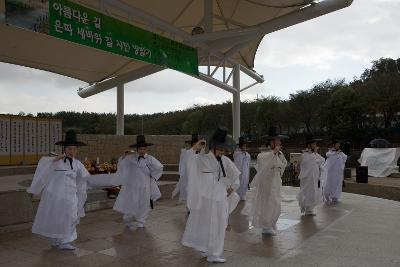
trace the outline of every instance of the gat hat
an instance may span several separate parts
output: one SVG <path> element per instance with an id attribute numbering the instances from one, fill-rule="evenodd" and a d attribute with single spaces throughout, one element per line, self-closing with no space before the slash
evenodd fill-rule
<path id="1" fill-rule="evenodd" d="M 249 142 L 245 139 L 246 138 L 242 136 L 240 137 L 239 138 L 238 146 L 240 146 L 248 143 Z"/>
<path id="2" fill-rule="evenodd" d="M 331 140 L 331 144 L 341 143 L 344 141 L 340 139 L 336 136 L 332 136 Z"/>
<path id="3" fill-rule="evenodd" d="M 76 132 L 73 130 L 68 130 L 65 135 L 65 137 L 64 141 L 59 141 L 55 143 L 55 145 L 64 146 L 64 147 L 69 146 L 86 146 L 86 144 L 82 142 L 77 141 Z"/>
<path id="4" fill-rule="evenodd" d="M 313 134 L 310 133 L 306 135 L 305 140 L 305 144 L 309 144 L 314 143 L 321 141 L 322 141 L 322 139 L 314 138 Z"/>
<path id="5" fill-rule="evenodd" d="M 288 139 L 289 137 L 285 135 L 281 135 L 278 127 L 276 126 L 270 126 L 269 130 L 268 135 L 262 137 L 266 138 L 268 140 L 277 139 L 275 138 L 282 139 Z"/>
<path id="6" fill-rule="evenodd" d="M 136 140 L 136 144 L 133 144 L 128 147 L 138 147 L 136 148 L 143 147 L 151 146 L 154 144 L 150 143 L 147 143 L 145 139 L 145 136 L 143 135 L 137 135 Z"/>
<path id="7" fill-rule="evenodd" d="M 185 143 L 190 143 L 192 145 L 198 142 L 200 138 L 199 137 L 198 133 L 193 133 L 190 140 L 186 140 Z"/>
<path id="8" fill-rule="evenodd" d="M 233 150 L 236 145 L 234 141 L 231 136 L 227 135 L 228 131 L 227 127 L 219 126 L 211 136 L 208 141 L 210 147 L 222 147 L 225 149 L 234 151 Z"/>

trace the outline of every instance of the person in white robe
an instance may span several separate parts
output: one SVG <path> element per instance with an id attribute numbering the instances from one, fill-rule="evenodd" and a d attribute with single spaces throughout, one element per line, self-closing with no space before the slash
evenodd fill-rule
<path id="1" fill-rule="evenodd" d="M 71 244 L 77 237 L 76 227 L 81 218 L 85 216 L 84 205 L 87 197 L 86 192 L 86 179 L 90 175 L 81 162 L 75 158 L 77 153 L 77 147 L 86 145 L 76 140 L 76 135 L 74 131 L 68 131 L 64 141 L 57 142 L 56 145 L 62 145 L 64 154 L 59 156 L 47 157 L 42 157 L 39 162 L 31 185 L 26 192 L 37 195 L 41 193 L 40 203 L 33 223 L 32 232 L 45 237 L 49 239 L 53 247 L 63 250 L 73 250 L 76 248 Z"/>
<path id="2" fill-rule="evenodd" d="M 179 164 L 179 173 L 180 177 L 178 182 L 175 187 L 175 188 L 172 193 L 172 200 L 179 192 L 179 200 L 182 201 L 186 201 L 187 197 L 187 192 L 188 180 L 186 171 L 187 161 L 188 156 L 189 158 L 190 151 L 194 145 L 195 144 L 197 143 L 199 139 L 198 134 L 192 134 L 192 136 L 191 140 L 187 140 L 185 141 L 186 147 L 182 149 L 181 150 Z"/>
<path id="3" fill-rule="evenodd" d="M 189 180 L 187 204 L 190 210 L 190 212 L 181 242 L 185 246 L 191 247 L 201 252 L 208 262 L 222 263 L 226 261 L 222 256 L 223 252 L 225 233 L 228 223 L 228 218 L 229 212 L 233 210 L 237 204 L 239 200 L 238 196 L 233 193 L 239 186 L 239 177 L 240 173 L 234 164 L 228 157 L 224 156 L 224 152 L 229 146 L 229 137 L 227 137 L 227 129 L 219 127 L 210 140 L 210 150 L 207 154 L 203 148 L 198 155 L 193 150 L 188 161 L 188 176 Z M 194 149 L 199 149 L 205 145 L 205 140 L 201 140 L 196 144 Z M 234 144 L 233 139 L 231 144 Z"/>
<path id="4" fill-rule="evenodd" d="M 340 141 L 335 139 L 332 142 L 332 146 L 326 154 L 326 160 L 324 164 L 324 170 L 322 178 L 323 182 L 323 199 L 326 204 L 336 204 L 339 200 L 341 196 L 344 176 L 344 172 L 345 164 L 347 160 L 347 155 L 342 152 L 340 148 Z"/>
<path id="5" fill-rule="evenodd" d="M 147 143 L 144 135 L 137 135 L 137 143 L 130 147 L 136 147 L 137 151 L 134 153 L 130 153 L 120 159 L 117 171 L 113 176 L 112 183 L 115 185 L 121 185 L 121 190 L 112 209 L 123 214 L 123 220 L 125 225 L 131 229 L 139 228 L 143 228 L 146 220 L 154 202 L 160 198 L 161 194 L 157 184 L 158 179 L 161 177 L 163 170 L 163 165 L 154 157 L 148 154 L 147 153 L 147 147 L 152 145 L 151 143 Z M 132 222 L 136 220 L 136 225 Z"/>
<path id="6" fill-rule="evenodd" d="M 240 200 L 246 200 L 246 195 L 248 188 L 250 167 L 250 163 L 251 159 L 250 154 L 246 151 L 247 147 L 247 144 L 244 138 L 245 137 L 240 137 L 239 140 L 238 147 L 233 154 L 234 162 L 236 166 L 239 170 L 241 173 L 240 178 L 239 176 L 240 182 L 240 186 L 237 192 L 240 198 Z"/>
<path id="7" fill-rule="evenodd" d="M 322 139 L 316 139 L 310 134 L 306 136 L 306 149 L 302 151 L 301 158 L 299 164 L 299 170 L 300 190 L 297 196 L 301 213 L 307 216 L 316 216 L 315 208 L 318 204 L 322 203 L 322 189 L 320 183 L 321 170 L 325 161 L 325 159 L 318 153 L 318 149 L 317 142 Z"/>
<path id="8" fill-rule="evenodd" d="M 277 127 L 271 126 L 267 138 L 270 142 L 270 151 L 260 153 L 257 157 L 257 162 L 255 167 L 257 172 L 250 186 L 251 188 L 255 188 L 253 197 L 247 201 L 242 213 L 251 217 L 252 219 L 252 225 L 257 228 L 262 228 L 262 233 L 269 235 L 276 235 L 277 226 L 276 225 L 281 212 L 281 188 L 282 182 L 281 178 L 286 168 L 287 162 L 281 150 L 281 139 L 289 138 L 284 135 L 279 135 Z"/>

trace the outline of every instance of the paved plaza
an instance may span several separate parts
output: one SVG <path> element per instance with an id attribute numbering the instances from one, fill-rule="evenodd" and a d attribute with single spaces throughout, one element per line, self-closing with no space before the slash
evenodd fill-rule
<path id="1" fill-rule="evenodd" d="M 246 217 L 239 213 L 243 206 L 242 202 L 231 216 L 226 235 L 224 256 L 229 260 L 223 266 L 389 266 L 400 266 L 400 202 L 352 194 L 344 194 L 342 202 L 336 206 L 321 205 L 318 209 L 316 217 L 300 217 L 296 196 L 298 188 L 284 187 L 283 192 L 282 212 L 278 227 L 279 231 L 277 236 L 262 236 L 260 230 L 253 228 Z M 129 230 L 122 225 L 121 215 L 110 209 L 88 213 L 78 227 L 78 239 L 75 243 L 78 249 L 73 252 L 61 251 L 51 248 L 46 240 L 30 233 L 30 224 L 0 228 L 0 266 L 170 266 L 212 266 L 194 250 L 184 247 L 180 243 L 186 220 L 186 211 L 184 205 L 173 200 L 164 200 L 158 202 L 144 229 Z"/>

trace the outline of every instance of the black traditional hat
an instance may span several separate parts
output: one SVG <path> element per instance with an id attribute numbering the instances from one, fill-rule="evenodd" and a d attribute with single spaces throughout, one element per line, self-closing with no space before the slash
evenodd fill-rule
<path id="1" fill-rule="evenodd" d="M 228 131 L 227 127 L 219 126 L 211 136 L 208 141 L 210 147 L 222 147 L 225 149 L 229 150 L 233 150 L 236 145 L 234 141 L 231 136 L 227 135 Z"/>
<path id="2" fill-rule="evenodd" d="M 331 144 L 341 143 L 344 141 L 340 139 L 336 136 L 332 136 L 331 140 Z"/>
<path id="3" fill-rule="evenodd" d="M 281 135 L 278 127 L 276 126 L 270 126 L 268 135 L 264 136 L 262 136 L 268 140 L 271 140 L 276 138 L 281 139 L 288 139 L 289 137 L 285 135 Z"/>
<path id="4" fill-rule="evenodd" d="M 129 146 L 132 147 L 137 147 L 135 148 L 144 147 L 150 146 L 154 145 L 151 143 L 147 143 L 145 139 L 145 136 L 143 135 L 137 135 L 136 140 L 136 144 L 133 144 Z"/>
<path id="5" fill-rule="evenodd" d="M 323 140 L 321 139 L 314 138 L 314 137 L 310 132 L 308 135 L 307 133 L 305 140 L 305 144 L 310 144 L 315 143 Z"/>
<path id="6" fill-rule="evenodd" d="M 64 141 L 59 141 L 54 144 L 66 147 L 67 146 L 86 146 L 86 144 L 82 142 L 77 141 L 77 139 L 76 134 L 74 130 L 68 130 L 65 135 L 65 137 Z"/>
<path id="7" fill-rule="evenodd" d="M 240 146 L 248 143 L 249 142 L 245 139 L 246 138 L 242 136 L 240 137 L 239 138 L 238 146 Z"/>
<path id="8" fill-rule="evenodd" d="M 190 143 L 192 145 L 198 142 L 200 138 L 199 137 L 198 133 L 193 133 L 190 140 L 186 140 L 185 143 Z"/>

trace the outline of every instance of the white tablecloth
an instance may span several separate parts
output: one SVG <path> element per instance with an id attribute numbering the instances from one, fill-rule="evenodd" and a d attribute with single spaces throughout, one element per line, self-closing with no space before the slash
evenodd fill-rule
<path id="1" fill-rule="evenodd" d="M 397 161 L 400 155 L 400 148 L 365 148 L 362 152 L 360 159 L 358 160 L 361 166 L 368 166 L 368 175 L 375 177 L 386 177 L 394 173 L 398 173 L 399 169 L 397 165 Z"/>

